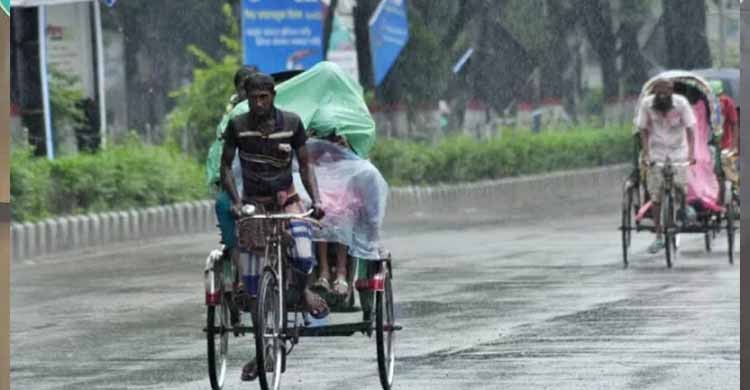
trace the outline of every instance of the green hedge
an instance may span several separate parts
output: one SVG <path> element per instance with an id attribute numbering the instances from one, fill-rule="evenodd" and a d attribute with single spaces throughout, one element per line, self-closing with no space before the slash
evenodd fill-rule
<path id="1" fill-rule="evenodd" d="M 602 129 L 584 128 L 575 130 L 547 132 L 539 134 L 523 133 L 502 138 L 479 141 L 469 137 L 460 136 L 447 138 L 437 145 L 386 139 L 379 139 L 372 156 L 372 160 L 392 186 L 464 182 L 546 172 L 569 169 L 600 166 L 628 161 L 632 148 L 630 130 L 625 128 L 610 128 Z"/>
<path id="2" fill-rule="evenodd" d="M 205 198 L 207 196 L 203 168 L 194 161 L 183 156 L 175 148 L 144 146 L 134 141 L 96 154 L 81 154 L 62 158 L 52 161 L 32 156 L 29 150 L 13 149 L 11 159 L 11 188 L 12 216 L 14 221 L 33 221 L 52 216 L 116 210 L 159 205 Z"/>
<path id="3" fill-rule="evenodd" d="M 81 154 L 52 161 L 32 156 L 29 150 L 13 149 L 11 159 L 11 189 L 12 213 L 14 221 L 33 221 L 52 216 L 145 207 L 206 198 L 208 194 L 205 184 L 203 166 L 179 153 L 176 148 L 145 146 L 135 141 L 124 144 L 96 154 Z M 391 186 L 463 182 L 620 163 L 628 160 L 632 146 L 629 130 L 618 128 L 604 129 L 589 129 L 508 136 L 504 138 L 480 141 L 467 137 L 449 137 L 437 145 L 383 138 L 378 141 L 372 156 L 373 163 L 379 168 Z"/>

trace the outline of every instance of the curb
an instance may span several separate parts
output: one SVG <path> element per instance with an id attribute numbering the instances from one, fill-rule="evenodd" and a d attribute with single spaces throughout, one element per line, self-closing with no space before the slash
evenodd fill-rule
<path id="1" fill-rule="evenodd" d="M 440 213 L 441 217 L 448 219 L 479 212 L 490 216 L 535 209 L 544 205 L 559 204 L 572 201 L 581 202 L 619 196 L 622 181 L 630 166 L 625 164 L 607 167 L 451 185 L 392 188 L 389 197 L 386 224 L 395 224 L 412 222 L 432 213 Z M 94 248 L 114 243 L 207 232 L 215 230 L 218 223 L 215 217 L 213 200 L 202 200 L 148 208 L 50 219 L 34 223 L 11 223 L 11 241 L 12 257 L 14 261 L 78 249 Z"/>

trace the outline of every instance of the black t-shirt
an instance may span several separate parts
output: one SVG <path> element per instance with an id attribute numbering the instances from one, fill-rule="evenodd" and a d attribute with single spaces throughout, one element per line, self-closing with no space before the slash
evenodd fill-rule
<path id="1" fill-rule="evenodd" d="M 228 124 L 223 136 L 225 144 L 238 150 L 242 171 L 244 193 L 242 198 L 246 200 L 256 196 L 274 196 L 278 191 L 287 190 L 292 186 L 292 158 L 294 153 L 305 144 L 307 137 L 304 127 L 298 115 L 275 108 L 269 119 L 259 124 L 247 113 L 232 118 Z"/>

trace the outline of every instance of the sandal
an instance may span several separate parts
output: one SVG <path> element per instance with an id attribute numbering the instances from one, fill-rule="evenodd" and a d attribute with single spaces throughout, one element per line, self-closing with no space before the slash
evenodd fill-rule
<path id="1" fill-rule="evenodd" d="M 319 277 L 313 285 L 313 287 L 317 290 L 328 292 L 331 292 L 331 287 L 329 281 L 324 277 Z"/>
<path id="2" fill-rule="evenodd" d="M 346 280 L 341 278 L 338 278 L 334 281 L 333 286 L 333 290 L 334 294 L 341 296 L 346 296 L 349 292 L 349 286 Z"/>
<path id="3" fill-rule="evenodd" d="M 655 254 L 659 252 L 661 250 L 665 248 L 665 244 L 663 240 L 661 239 L 657 239 L 649 246 L 648 251 L 651 254 Z"/>
<path id="4" fill-rule="evenodd" d="M 254 358 L 244 365 L 242 369 L 241 380 L 244 381 L 251 381 L 255 380 L 258 376 L 257 363 L 255 358 Z"/>

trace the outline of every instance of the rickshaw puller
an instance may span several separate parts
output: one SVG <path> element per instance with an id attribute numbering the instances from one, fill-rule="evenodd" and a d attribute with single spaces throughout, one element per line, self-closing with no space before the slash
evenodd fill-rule
<path id="1" fill-rule="evenodd" d="M 662 173 L 659 168 L 649 166 L 651 161 L 663 161 L 668 158 L 674 162 L 682 162 L 686 160 L 695 165 L 694 142 L 694 129 L 696 125 L 696 119 L 691 106 L 685 97 L 673 93 L 673 83 L 668 80 L 659 80 L 654 83 L 653 94 L 645 98 L 641 103 L 635 123 L 640 132 L 642 155 L 645 165 L 649 167 L 647 173 L 647 185 L 653 207 L 652 212 L 656 233 L 656 239 L 648 248 L 649 252 L 653 254 L 664 248 L 663 229 L 660 212 L 660 205 L 664 190 L 664 181 Z M 674 166 L 674 184 L 683 199 L 687 193 L 687 167 Z"/>
<path id="2" fill-rule="evenodd" d="M 319 200 L 318 187 L 305 145 L 307 136 L 299 115 L 276 108 L 274 103 L 275 93 L 274 80 L 268 74 L 256 73 L 247 78 L 244 85 L 247 99 L 250 105 L 250 112 L 231 118 L 223 136 L 224 142 L 220 173 L 222 185 L 232 200 L 232 210 L 235 216 L 240 216 L 243 203 L 265 203 L 264 198 L 280 199 L 277 206 L 287 212 L 302 212 L 302 204 L 294 188 L 292 176 L 292 158 L 294 152 L 298 158 L 303 185 L 312 199 L 313 217 L 319 219 L 325 215 Z M 310 289 L 311 281 L 309 277 L 316 263 L 313 252 L 309 226 L 304 222 L 292 221 L 291 232 L 295 242 L 290 260 L 294 269 L 301 273 L 297 279 L 305 286 L 301 296 L 307 309 L 314 318 L 323 318 L 328 312 L 326 301 Z M 237 150 L 240 157 L 243 185 L 242 197 L 238 194 L 231 168 Z M 255 379 L 258 373 L 254 358 L 243 367 L 242 377 L 245 381 Z M 256 293 L 258 275 L 247 275 L 245 282 L 246 288 L 252 296 Z"/>

